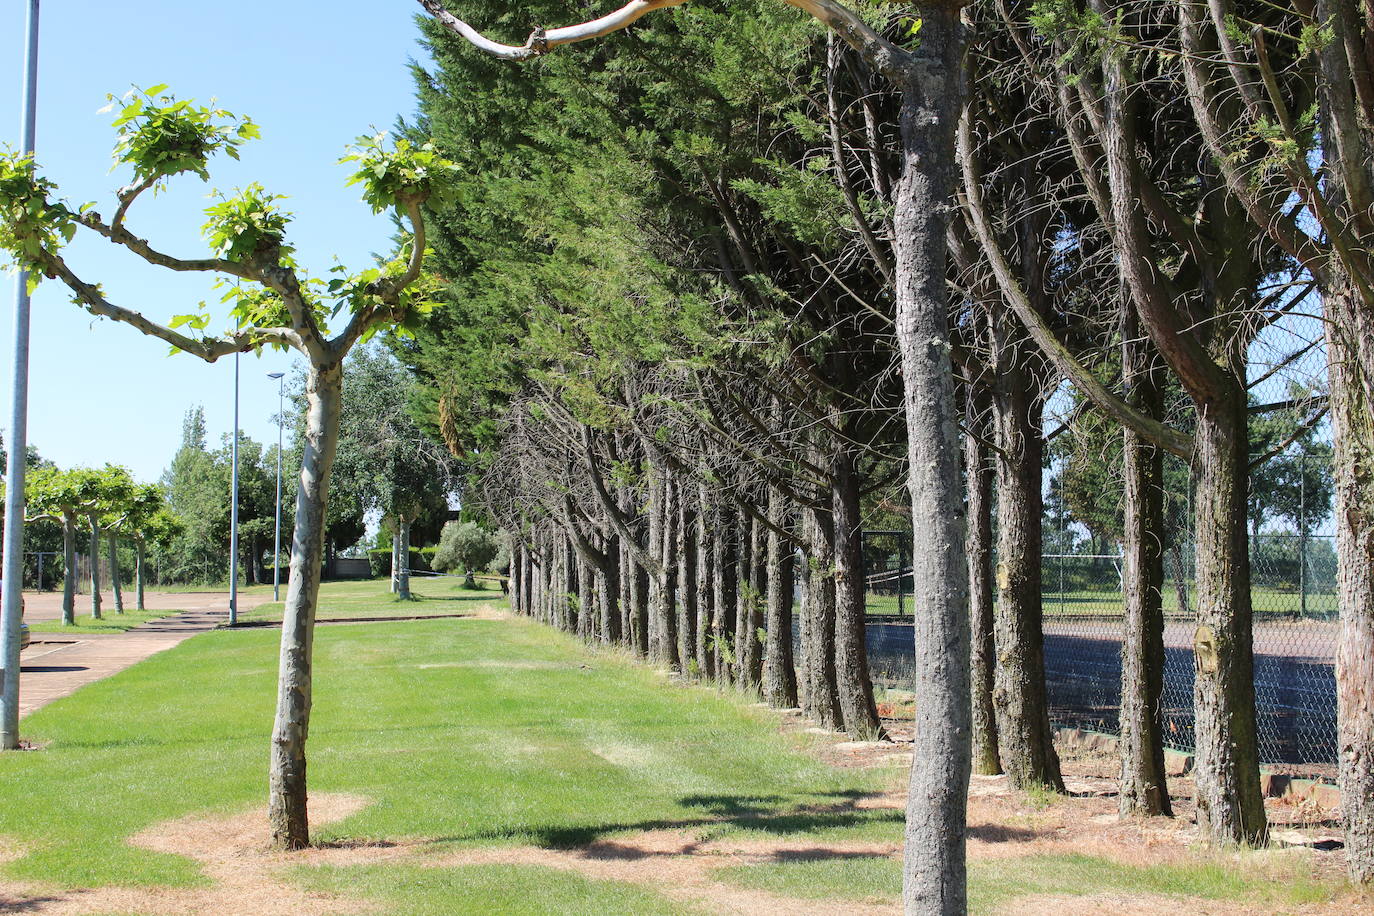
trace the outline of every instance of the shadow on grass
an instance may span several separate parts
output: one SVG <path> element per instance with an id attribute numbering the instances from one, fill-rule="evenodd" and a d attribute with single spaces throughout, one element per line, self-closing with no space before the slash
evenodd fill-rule
<path id="1" fill-rule="evenodd" d="M 904 819 L 903 811 L 894 809 L 857 807 L 859 800 L 876 797 L 881 793 L 852 791 L 813 793 L 810 797 L 835 798 L 835 803 L 788 806 L 785 796 L 686 796 L 678 800 L 685 807 L 703 809 L 703 816 L 580 825 L 513 826 L 436 838 L 434 843 L 503 842 L 521 842 L 544 848 L 566 850 L 593 846 L 609 836 L 658 830 L 677 830 L 708 827 L 727 827 L 782 836 L 806 834 L 821 830 L 879 824 L 900 825 Z"/>
<path id="2" fill-rule="evenodd" d="M 1028 843 L 1043 838 L 1048 834 L 1033 830 L 1019 827 L 997 824 L 970 825 L 966 830 L 969 838 L 988 843 Z"/>

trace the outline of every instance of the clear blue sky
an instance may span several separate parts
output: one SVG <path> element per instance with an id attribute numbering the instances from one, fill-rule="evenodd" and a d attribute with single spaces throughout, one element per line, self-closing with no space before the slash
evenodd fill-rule
<path id="1" fill-rule="evenodd" d="M 166 195 L 142 199 L 127 221 L 132 230 L 170 253 L 193 258 L 206 252 L 199 231 L 210 188 L 228 189 L 254 181 L 290 198 L 285 205 L 297 215 L 291 234 L 303 266 L 321 276 L 336 256 L 355 270 L 388 245 L 391 223 L 370 213 L 336 161 L 353 138 L 413 112 L 414 92 L 407 62 L 424 56 L 413 17 L 420 7 L 409 0 L 320 4 L 247 0 L 229 4 L 190 4 L 158 0 L 100 3 L 46 0 L 42 8 L 37 147 L 40 168 L 74 204 L 91 200 L 107 218 L 114 211 L 113 192 L 128 176 L 109 173 L 113 115 L 98 113 L 108 93 L 165 83 L 181 98 L 217 99 L 232 112 L 249 115 L 261 126 L 263 138 L 244 147 L 241 163 L 226 159 L 212 169 L 212 186 L 183 175 Z M 59 285 L 49 280 L 34 295 L 28 441 L 61 466 L 123 464 L 141 480 L 155 480 L 178 447 L 184 411 L 202 403 L 214 443 L 232 427 L 233 358 L 211 365 L 187 355 L 168 356 L 168 346 L 73 306 Z M 204 301 L 218 302 L 209 277 L 170 275 L 96 239 L 71 247 L 69 261 L 89 280 L 101 282 L 112 300 L 163 321 Z M 3 0 L 0 17 L 0 144 L 19 145 L 25 0 Z M 291 370 L 291 357 L 271 351 L 260 358 L 242 356 L 241 427 L 259 442 L 275 441 L 276 385 L 266 373 Z M 8 427 L 15 281 L 0 274 L 0 425 Z"/>

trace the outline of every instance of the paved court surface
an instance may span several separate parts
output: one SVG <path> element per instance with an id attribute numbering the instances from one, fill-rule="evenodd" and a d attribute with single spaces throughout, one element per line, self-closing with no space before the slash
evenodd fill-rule
<path id="1" fill-rule="evenodd" d="M 34 633 L 31 645 L 21 654 L 20 717 L 91 682 L 107 677 L 191 637 L 226 623 L 228 592 L 211 592 L 156 594 L 150 592 L 145 595 L 146 608 L 184 609 L 183 613 L 155 620 L 121 633 Z M 25 593 L 26 620 L 59 619 L 61 595 Z M 239 594 L 239 609 L 245 610 L 271 600 L 270 592 L 256 595 Z M 107 614 L 114 614 L 112 593 L 103 602 Z M 132 607 L 131 595 L 125 606 Z"/>

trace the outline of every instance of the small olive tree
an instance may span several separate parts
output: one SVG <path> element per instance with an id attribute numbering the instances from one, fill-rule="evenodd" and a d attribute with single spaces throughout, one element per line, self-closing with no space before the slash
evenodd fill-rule
<path id="1" fill-rule="evenodd" d="M 462 569 L 465 573 L 465 588 L 476 588 L 474 572 L 485 568 L 496 558 L 500 546 L 494 535 L 472 521 L 460 522 L 450 522 L 445 525 L 432 563 L 436 570 L 443 571 Z"/>
<path id="2" fill-rule="evenodd" d="M 429 306 L 432 281 L 421 281 L 426 236 L 420 207 L 453 192 L 456 167 L 440 158 L 429 145 L 387 144 L 384 135 L 364 138 L 345 160 L 358 166 L 349 183 L 362 184 L 364 199 L 376 213 L 394 210 L 410 232 L 398 257 L 354 275 L 336 266 L 330 280 L 309 277 L 299 266 L 286 236 L 290 216 L 278 206 L 281 199 L 254 183 L 210 205 L 204 231 L 211 255 L 189 259 L 173 255 L 133 233 L 125 222 L 143 194 L 186 172 L 208 181 L 208 160 L 218 152 L 237 158 L 239 146 L 259 133 L 253 122 L 217 107 L 176 100 L 159 86 L 110 101 L 118 108 L 115 165 L 132 170 L 132 181 L 117 192 L 114 214 L 107 221 L 89 203 L 74 209 L 55 197 L 56 185 L 37 174 L 31 158 L 13 153 L 0 155 L 0 245 L 36 284 L 43 277 L 60 280 L 72 291 L 76 303 L 96 315 L 111 318 L 207 361 L 268 346 L 299 351 L 307 360 L 305 448 L 299 480 L 289 587 L 282 626 L 277 711 L 271 743 L 269 814 L 274 845 L 291 850 L 309 845 L 305 748 L 312 698 L 312 642 L 324 543 L 326 501 L 338 436 L 344 358 L 356 343 L 387 327 L 400 328 Z M 220 278 L 231 327 L 218 335 L 205 332 L 213 318 L 204 303 L 164 325 L 131 308 L 110 301 L 99 284 L 77 274 L 61 251 L 81 230 L 100 237 L 151 264 L 177 272 L 202 272 Z"/>

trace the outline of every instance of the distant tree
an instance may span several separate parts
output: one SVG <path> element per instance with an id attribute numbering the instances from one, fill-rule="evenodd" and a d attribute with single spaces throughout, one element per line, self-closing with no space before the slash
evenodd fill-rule
<path id="1" fill-rule="evenodd" d="M 50 520 L 61 525 L 63 538 L 64 576 L 62 607 L 62 620 L 65 625 L 75 625 L 74 605 L 76 570 L 76 526 L 98 502 L 100 492 L 98 472 L 82 469 L 63 471 L 51 464 L 29 467 L 26 477 L 26 500 L 29 514 L 26 521 Z M 92 606 L 98 617 L 98 603 Z"/>
<path id="2" fill-rule="evenodd" d="M 495 536 L 472 521 L 446 523 L 442 532 L 439 546 L 434 557 L 433 564 L 436 570 L 443 571 L 462 569 L 465 573 L 465 588 L 476 588 L 474 573 L 487 567 L 497 556 L 500 551 L 500 544 Z"/>
<path id="3" fill-rule="evenodd" d="M 228 537 L 230 483 L 227 470 L 207 448 L 203 408 L 196 406 L 187 411 L 184 421 L 182 443 L 161 481 L 168 507 L 183 522 L 180 533 L 159 550 L 164 575 L 174 581 L 208 581 L 218 578 L 227 561 L 226 549 Z"/>
<path id="4" fill-rule="evenodd" d="M 416 384 L 412 375 L 387 351 L 377 347 L 359 347 L 345 366 L 345 391 L 340 432 L 340 449 L 348 453 L 359 497 L 366 508 L 380 513 L 394 533 L 392 574 L 395 592 L 403 599 L 409 599 L 409 555 L 413 526 L 422 519 L 441 520 L 446 516 L 449 495 L 457 488 L 456 464 L 444 446 L 428 436 L 415 419 L 411 403 Z"/>
<path id="5" fill-rule="evenodd" d="M 122 527 L 135 544 L 135 570 L 136 608 L 142 611 L 145 607 L 146 549 L 148 544 L 165 545 L 182 532 L 183 525 L 166 507 L 166 502 L 161 487 L 153 484 L 145 484 L 135 487 Z"/>

